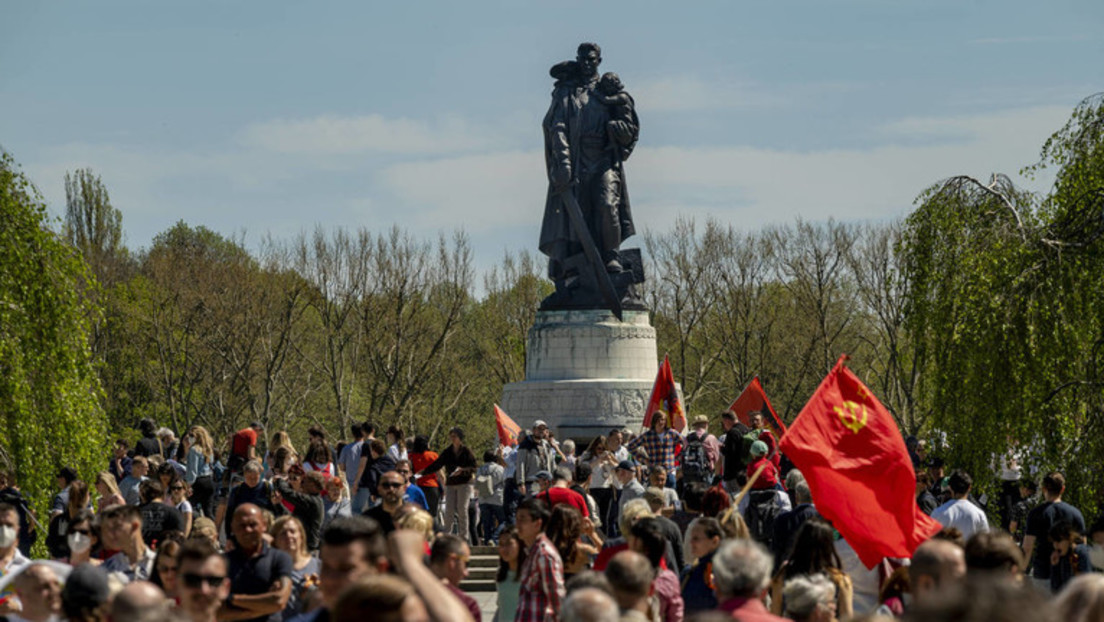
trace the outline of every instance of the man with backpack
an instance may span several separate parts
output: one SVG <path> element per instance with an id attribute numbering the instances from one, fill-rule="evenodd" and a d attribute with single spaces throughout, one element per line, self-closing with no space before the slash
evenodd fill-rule
<path id="1" fill-rule="evenodd" d="M 699 415 L 693 419 L 692 429 L 685 437 L 685 444 L 679 456 L 680 480 L 679 490 L 681 491 L 686 484 L 696 482 L 711 483 L 720 454 L 720 444 L 716 437 L 708 432 L 709 420 L 707 416 Z"/>

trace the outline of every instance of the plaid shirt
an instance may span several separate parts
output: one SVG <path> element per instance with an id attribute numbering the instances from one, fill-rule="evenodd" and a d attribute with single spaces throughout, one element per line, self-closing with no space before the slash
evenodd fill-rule
<path id="1" fill-rule="evenodd" d="M 638 447 L 643 446 L 648 455 L 648 460 L 653 464 L 657 464 L 665 467 L 668 473 L 673 473 L 676 465 L 676 458 L 683 443 L 683 437 L 677 432 L 668 428 L 661 434 L 657 434 L 654 429 L 650 429 L 633 439 L 626 447 L 632 452 Z"/>
<path id="2" fill-rule="evenodd" d="M 521 569 L 519 601 L 515 622 L 539 622 L 558 620 L 562 600 L 566 597 L 561 557 L 549 539 L 542 532 L 529 551 Z"/>

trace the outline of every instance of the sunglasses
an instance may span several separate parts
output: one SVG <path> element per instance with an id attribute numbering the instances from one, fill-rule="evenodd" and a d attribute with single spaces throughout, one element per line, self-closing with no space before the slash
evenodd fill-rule
<path id="1" fill-rule="evenodd" d="M 192 573 L 184 573 L 181 578 L 185 586 L 194 589 L 198 589 L 204 583 L 213 588 L 219 587 L 226 580 L 226 576 L 214 575 L 204 575 Z"/>
<path id="2" fill-rule="evenodd" d="M 75 533 L 79 534 L 86 535 L 86 536 L 91 534 L 91 531 L 88 529 L 72 529 L 72 528 L 68 531 L 71 533 Z"/>

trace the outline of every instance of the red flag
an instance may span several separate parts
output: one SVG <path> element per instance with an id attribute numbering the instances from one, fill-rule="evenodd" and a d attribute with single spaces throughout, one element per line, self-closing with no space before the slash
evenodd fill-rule
<path id="1" fill-rule="evenodd" d="M 520 431 L 519 425 L 515 422 L 495 403 L 494 409 L 497 431 L 500 443 L 505 446 L 513 446 L 517 444 Z"/>
<path id="2" fill-rule="evenodd" d="M 909 558 L 921 543 L 941 528 L 940 524 L 924 514 L 915 501 L 916 477 L 900 432 L 891 415 L 872 393 L 844 364 L 847 355 L 843 355 L 792 424 L 781 442 L 781 449 L 804 475 L 809 485 L 817 511 L 834 525 L 869 569 L 886 557 Z"/>
<path id="3" fill-rule="evenodd" d="M 668 427 L 680 432 L 685 430 L 687 423 L 668 358 L 665 354 L 664 362 L 659 367 L 651 396 L 648 403 L 644 420 L 644 427 L 650 429 L 653 415 L 658 412 L 666 415 Z"/>
<path id="4" fill-rule="evenodd" d="M 728 409 L 735 413 L 741 423 L 750 427 L 749 414 L 754 411 L 760 411 L 764 413 L 766 422 L 774 428 L 775 435 L 779 437 L 785 434 L 787 429 L 785 425 L 777 415 L 760 383 L 756 375 L 740 395 Z"/>

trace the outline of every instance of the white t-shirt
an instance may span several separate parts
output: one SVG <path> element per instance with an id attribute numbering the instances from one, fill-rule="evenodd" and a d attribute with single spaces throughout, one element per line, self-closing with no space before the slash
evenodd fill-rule
<path id="1" fill-rule="evenodd" d="M 931 517 L 946 527 L 955 527 L 963 533 L 964 539 L 968 540 L 976 533 L 988 531 L 989 527 L 986 515 L 983 511 L 967 499 L 952 499 L 935 509 L 932 513 Z"/>
<path id="2" fill-rule="evenodd" d="M 400 448 L 396 442 L 388 448 L 388 455 L 396 462 L 408 460 L 408 451 L 404 448 Z"/>
<path id="3" fill-rule="evenodd" d="M 505 465 L 504 477 L 507 479 L 515 479 L 517 461 L 517 451 L 515 446 L 502 446 L 502 457 Z"/>

